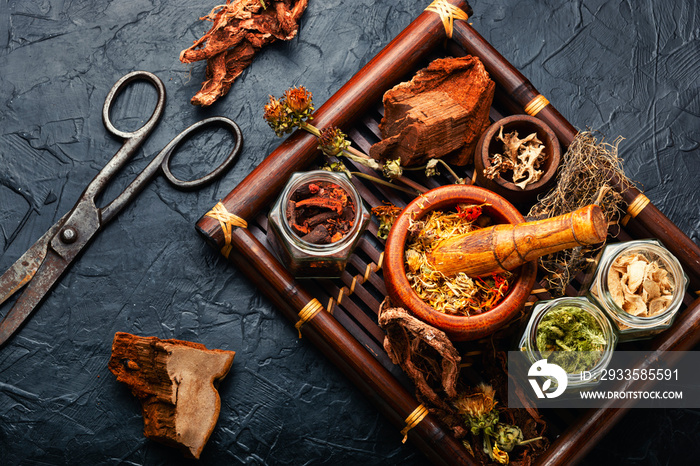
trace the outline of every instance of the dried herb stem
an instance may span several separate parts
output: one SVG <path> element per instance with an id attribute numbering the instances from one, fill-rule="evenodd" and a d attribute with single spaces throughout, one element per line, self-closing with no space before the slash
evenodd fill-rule
<path id="1" fill-rule="evenodd" d="M 445 167 L 450 174 L 454 179 L 456 184 L 465 184 L 465 178 L 459 177 L 453 169 L 442 159 L 437 158 L 435 159 L 430 159 L 435 161 L 435 163 L 439 163 Z M 413 167 L 402 167 L 403 171 L 423 171 L 429 168 L 429 164 L 425 164 L 425 165 Z"/>
<path id="2" fill-rule="evenodd" d="M 458 184 L 463 184 L 465 183 L 464 178 L 458 176 L 450 166 L 444 160 L 440 159 L 435 159 L 444 166 L 453 177 L 455 179 L 455 183 Z"/>
<path id="3" fill-rule="evenodd" d="M 422 194 L 428 191 L 428 189 L 408 178 L 402 175 L 394 179 L 398 180 L 403 183 L 412 188 L 420 194 Z"/>
<path id="4" fill-rule="evenodd" d="M 420 190 L 418 193 L 416 191 L 402 187 L 388 181 L 360 172 L 350 172 L 352 175 L 369 180 L 376 183 L 393 188 L 394 189 L 413 195 L 420 194 Z"/>

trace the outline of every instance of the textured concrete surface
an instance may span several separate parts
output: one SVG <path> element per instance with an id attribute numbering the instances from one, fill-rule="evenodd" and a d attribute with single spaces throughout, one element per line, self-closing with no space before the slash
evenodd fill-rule
<path id="1" fill-rule="evenodd" d="M 236 168 L 218 183 L 193 193 L 176 192 L 164 179 L 156 179 L 93 243 L 15 338 L 0 350 L 0 464 L 175 464 L 181 461 L 178 453 L 143 438 L 139 402 L 106 370 L 115 331 L 190 340 L 238 352 L 230 374 L 221 386 L 222 408 L 219 422 L 203 454 L 203 464 L 424 463 L 414 447 L 400 444 L 400 436 L 318 351 L 308 345 L 249 282 L 197 236 L 194 222 L 253 169 L 280 141 L 261 118 L 268 94 L 279 95 L 291 85 L 307 85 L 319 106 L 422 11 L 428 1 L 311 1 L 296 40 L 266 48 L 220 102 L 205 110 L 188 104 L 203 76 L 204 64 L 184 66 L 177 55 L 209 27 L 198 19 L 220 2 L 26 0 L 0 3 L 0 271 L 4 271 L 45 231 L 72 206 L 88 182 L 121 145 L 102 126 L 101 111 L 106 92 L 121 75 L 139 68 L 156 73 L 165 83 L 169 97 L 162 123 L 104 198 L 119 192 L 148 159 L 184 127 L 208 115 L 221 114 L 235 119 L 243 130 L 246 146 Z M 642 185 L 648 197 L 695 241 L 700 241 L 697 177 L 700 172 L 700 4 L 696 1 L 481 1 L 473 1 L 475 28 L 532 81 L 576 127 L 598 129 L 609 138 L 626 137 L 619 147 L 628 173 Z M 588 457 L 585 464 L 679 464 L 697 452 L 700 418 L 695 410 L 638 410 L 630 413 Z M 227 148 L 219 134 L 194 140 L 175 167 L 182 176 L 199 173 Z M 127 127 L 147 116 L 155 98 L 148 86 L 135 86 L 114 115 Z"/>

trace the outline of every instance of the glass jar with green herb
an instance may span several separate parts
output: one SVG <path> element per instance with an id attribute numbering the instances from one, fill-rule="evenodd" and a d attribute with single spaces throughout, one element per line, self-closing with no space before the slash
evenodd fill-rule
<path id="1" fill-rule="evenodd" d="M 617 341 L 617 337 L 610 322 L 601 309 L 584 297 L 565 297 L 565 298 L 537 302 L 520 342 L 520 349 L 525 352 L 532 363 L 544 359 L 561 367 L 567 373 L 568 389 L 581 389 L 597 384 L 602 372 L 610 362 Z"/>

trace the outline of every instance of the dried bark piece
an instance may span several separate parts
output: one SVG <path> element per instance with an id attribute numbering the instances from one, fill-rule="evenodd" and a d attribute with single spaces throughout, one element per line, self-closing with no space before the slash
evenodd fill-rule
<path id="1" fill-rule="evenodd" d="M 278 40 L 290 40 L 298 33 L 298 21 L 308 5 L 308 0 L 267 0 L 263 3 L 259 0 L 227 0 L 227 4 L 217 6 L 206 16 L 199 19 L 211 21 L 213 25 L 209 31 L 189 48 L 180 53 L 180 62 L 189 63 L 201 60 L 207 60 L 206 79 L 198 93 L 190 101 L 196 105 L 208 106 L 227 93 L 234 81 L 252 61 L 255 55 L 262 47 Z"/>
<path id="2" fill-rule="evenodd" d="M 458 165 L 466 165 L 472 161 L 475 147 L 480 136 L 489 125 L 489 111 L 494 95 L 495 85 L 477 57 L 467 57 L 436 59 L 416 74 L 411 81 L 399 84 L 385 93 L 383 98 L 385 113 L 380 125 L 382 140 L 370 147 L 370 155 L 376 159 L 400 159 L 403 166 L 420 164 L 432 158 L 442 158 L 446 161 Z"/>
<path id="3" fill-rule="evenodd" d="M 447 399 L 455 398 L 457 394 L 456 387 L 461 358 L 451 342 L 443 332 L 417 319 L 401 308 L 390 308 L 385 310 L 382 305 L 378 320 L 379 326 L 386 331 L 384 347 L 393 363 L 399 365 L 414 382 L 420 395 L 435 406 L 444 409 L 449 409 L 438 390 L 445 393 Z M 436 387 L 431 386 L 430 381 L 437 381 L 441 384 Z"/>
<path id="4" fill-rule="evenodd" d="M 117 380 L 128 385 L 132 392 L 141 402 L 144 420 L 144 435 L 148 438 L 179 449 L 188 457 L 198 459 L 215 426 L 220 410 L 220 399 L 215 385 L 226 376 L 232 364 L 235 352 L 215 349 L 210 351 L 202 344 L 172 339 L 162 340 L 155 337 L 141 337 L 119 331 L 114 338 L 111 357 L 108 366 L 111 372 L 117 376 Z"/>

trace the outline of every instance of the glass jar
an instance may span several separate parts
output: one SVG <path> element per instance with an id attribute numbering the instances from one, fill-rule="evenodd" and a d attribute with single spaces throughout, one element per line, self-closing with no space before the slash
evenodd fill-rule
<path id="1" fill-rule="evenodd" d="M 567 371 L 567 391 L 579 390 L 593 386 L 599 382 L 603 371 L 609 364 L 618 339 L 609 320 L 599 307 L 584 297 L 566 297 L 550 300 L 540 301 L 535 304 L 532 314 L 520 341 L 520 350 L 524 352 L 529 362 L 533 364 L 546 358 L 551 363 L 557 363 L 557 356 L 566 355 L 567 351 L 557 351 L 545 357 L 538 346 L 537 340 L 539 328 L 547 315 L 556 311 L 563 312 L 567 308 L 574 308 L 590 315 L 590 321 L 600 329 L 604 342 L 603 348 L 599 356 L 597 351 L 581 351 L 583 357 L 590 359 L 596 357 L 596 361 L 591 360 L 590 364 L 573 371 Z M 567 367 L 562 367 L 565 371 Z M 585 376 L 581 373 L 585 371 Z"/>
<path id="2" fill-rule="evenodd" d="M 370 213 L 364 205 L 360 195 L 345 174 L 320 170 L 294 173 L 269 212 L 267 238 L 281 261 L 295 278 L 335 278 L 340 276 L 345 269 L 348 260 L 370 220 Z M 304 240 L 293 231 L 287 220 L 286 211 L 290 198 L 298 189 L 306 184 L 323 181 L 335 184 L 344 190 L 355 206 L 354 222 L 350 230 L 338 241 L 326 244 L 315 244 Z"/>
<path id="3" fill-rule="evenodd" d="M 594 278 L 588 293 L 590 297 L 602 307 L 613 323 L 620 337 L 620 341 L 629 341 L 650 338 L 671 326 L 680 307 L 689 281 L 678 260 L 655 239 L 637 240 L 613 244 L 606 246 L 602 253 Z M 660 313 L 650 316 L 635 315 L 626 311 L 616 302 L 611 289 L 610 275 L 617 273 L 612 269 L 613 264 L 617 258 L 638 254 L 650 262 L 656 262 L 659 267 L 667 271 L 669 280 L 674 287 L 667 307 Z"/>

